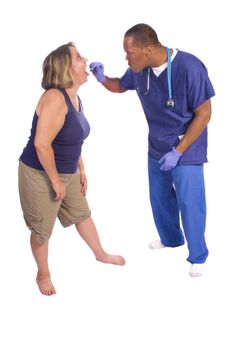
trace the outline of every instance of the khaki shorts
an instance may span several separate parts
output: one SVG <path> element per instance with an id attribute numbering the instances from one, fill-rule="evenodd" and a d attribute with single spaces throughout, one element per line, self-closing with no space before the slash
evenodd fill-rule
<path id="1" fill-rule="evenodd" d="M 90 217 L 91 213 L 85 196 L 81 193 L 80 174 L 79 172 L 72 174 L 59 174 L 60 179 L 66 184 L 66 193 L 65 198 L 61 201 L 55 201 L 55 194 L 48 177 L 44 171 L 37 170 L 26 165 L 20 160 L 18 177 L 19 181 L 19 192 L 21 205 L 25 221 L 27 226 L 35 236 L 39 244 L 42 244 L 50 238 L 57 216 L 64 228 L 74 224 L 76 224 L 85 220 Z"/>

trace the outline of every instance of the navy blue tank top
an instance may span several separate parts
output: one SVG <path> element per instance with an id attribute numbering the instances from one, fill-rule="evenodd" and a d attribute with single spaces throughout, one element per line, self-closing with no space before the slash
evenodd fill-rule
<path id="1" fill-rule="evenodd" d="M 80 157 L 83 142 L 90 132 L 90 127 L 88 122 L 83 113 L 83 107 L 80 99 L 78 96 L 80 107 L 80 113 L 75 109 L 65 89 L 58 89 L 64 96 L 68 108 L 68 112 L 66 115 L 64 125 L 56 136 L 52 143 L 52 147 L 54 152 L 56 166 L 58 173 L 76 173 L 78 166 L 78 161 Z M 35 111 L 32 123 L 31 133 L 29 140 L 20 157 L 20 158 L 26 165 L 39 170 L 44 170 L 38 158 L 34 143 L 38 118 L 36 111 Z"/>

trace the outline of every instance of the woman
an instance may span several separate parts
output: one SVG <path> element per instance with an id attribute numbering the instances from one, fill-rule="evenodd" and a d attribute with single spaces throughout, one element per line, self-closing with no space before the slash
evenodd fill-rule
<path id="1" fill-rule="evenodd" d="M 121 256 L 109 255 L 103 250 L 85 197 L 87 188 L 87 182 L 81 152 L 82 143 L 89 133 L 90 129 L 88 122 L 84 116 L 81 101 L 77 94 L 79 87 L 87 81 L 86 59 L 80 55 L 74 44 L 71 42 L 56 49 L 47 56 L 43 64 L 43 71 L 42 86 L 45 90 L 37 105 L 33 119 L 30 138 L 20 157 L 19 166 L 19 194 L 24 217 L 26 224 L 31 231 L 31 247 L 38 269 L 36 280 L 41 293 L 45 295 L 52 295 L 56 293 L 55 289 L 51 280 L 48 263 L 48 243 L 57 216 L 64 228 L 74 224 L 80 235 L 90 247 L 98 261 L 120 265 L 124 265 L 125 261 Z"/>

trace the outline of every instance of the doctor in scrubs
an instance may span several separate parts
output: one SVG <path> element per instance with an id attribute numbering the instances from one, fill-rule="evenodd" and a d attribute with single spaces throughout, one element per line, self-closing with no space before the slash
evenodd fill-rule
<path id="1" fill-rule="evenodd" d="M 204 264 L 208 256 L 208 250 L 205 239 L 206 213 L 206 206 L 203 164 L 207 162 L 207 125 L 211 117 L 211 99 L 215 94 L 205 66 L 198 58 L 191 54 L 179 50 L 166 47 L 159 42 L 156 32 L 148 24 L 137 24 L 126 32 L 124 38 L 124 49 L 129 67 L 121 78 L 110 78 L 104 74 L 104 65 L 100 62 L 92 62 L 89 67 L 97 80 L 111 92 L 124 92 L 128 90 L 135 90 L 140 100 L 149 126 L 148 144 L 148 164 L 150 199 L 154 220 L 160 239 L 150 243 L 150 248 L 155 249 L 170 247 L 177 247 L 183 245 L 186 239 L 189 253 L 187 259 L 191 263 L 190 276 L 197 277 L 202 275 Z M 182 222 L 182 230 L 180 224 L 180 215 Z"/>

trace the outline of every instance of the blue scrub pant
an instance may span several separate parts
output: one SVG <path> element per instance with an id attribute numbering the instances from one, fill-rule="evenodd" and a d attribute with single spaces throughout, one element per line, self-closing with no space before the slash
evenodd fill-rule
<path id="1" fill-rule="evenodd" d="M 203 169 L 203 165 L 184 165 L 178 166 L 171 171 L 161 171 L 159 162 L 149 156 L 148 163 L 150 197 L 151 205 L 155 224 L 163 246 L 176 247 L 184 244 L 184 234 L 187 241 L 189 253 L 187 260 L 191 263 L 204 263 L 208 255 L 208 251 L 205 240 L 206 210 L 205 190 Z M 180 228 L 179 212 L 180 213 L 184 232 Z"/>

